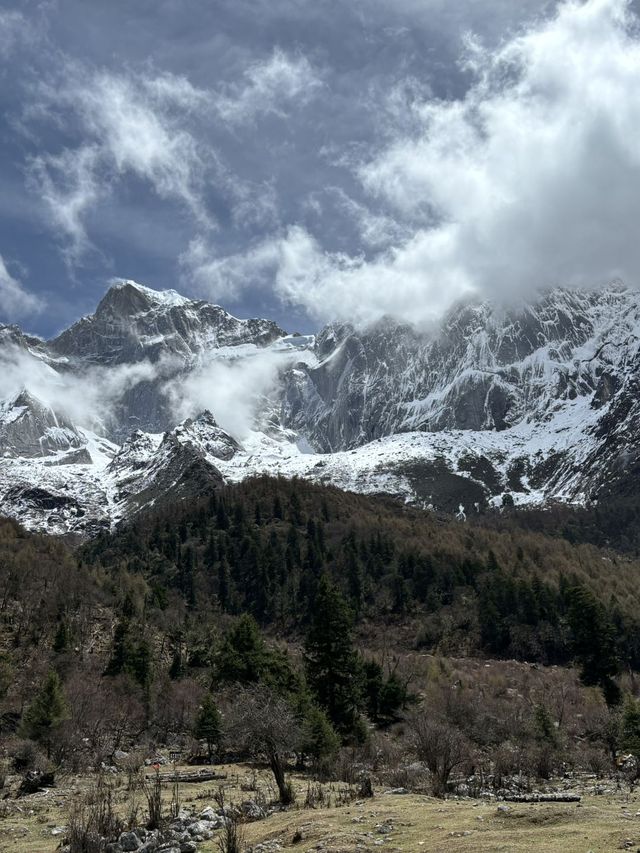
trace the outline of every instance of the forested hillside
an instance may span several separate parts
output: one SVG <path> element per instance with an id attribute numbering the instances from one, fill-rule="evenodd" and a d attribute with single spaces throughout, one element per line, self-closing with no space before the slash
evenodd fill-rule
<path id="1" fill-rule="evenodd" d="M 299 729 L 302 754 L 325 760 L 342 743 L 365 743 L 373 726 L 385 729 L 413 714 L 412 708 L 426 696 L 432 714 L 482 746 L 512 736 L 536 744 L 542 725 L 555 749 L 561 740 L 550 736 L 549 722 L 560 699 L 576 745 L 591 737 L 607 751 L 605 703 L 615 708 L 627 686 L 623 673 L 640 667 L 639 589 L 640 563 L 633 558 L 524 529 L 513 521 L 470 523 L 301 481 L 261 478 L 221 490 L 212 498 L 187 501 L 137 518 L 135 522 L 75 549 L 58 539 L 24 532 L 14 521 L 0 525 L 1 734 L 4 752 L 12 762 L 29 767 L 39 755 L 62 766 L 102 760 L 142 739 L 157 744 L 176 737 L 196 738 L 211 753 L 220 747 L 223 726 L 217 707 L 225 708 L 228 726 L 241 691 L 246 708 L 278 696 Z M 467 685 L 452 707 L 446 684 L 461 663 L 446 664 L 452 658 L 505 659 L 575 667 L 583 685 L 595 693 L 578 693 L 575 670 L 541 670 L 533 688 L 526 669 L 507 669 L 515 680 L 512 694 L 481 676 L 456 676 L 455 684 Z M 416 665 L 427 652 L 443 662 L 436 671 Z M 244 741 L 236 731 L 231 743 L 237 750 Z M 507 732 L 497 721 L 514 715 Z M 278 783 L 286 800 L 283 775 Z M 463 728 L 473 719 L 473 733 Z"/>
<path id="2" fill-rule="evenodd" d="M 96 569 L 147 586 L 145 614 L 168 613 L 179 604 L 184 625 L 197 633 L 216 615 L 249 613 L 265 628 L 287 637 L 301 636 L 314 608 L 318 580 L 325 571 L 339 587 L 358 624 L 381 621 L 397 626 L 397 644 L 455 653 L 484 654 L 550 663 L 567 663 L 572 657 L 570 606 L 575 589 L 585 587 L 601 604 L 609 622 L 615 625 L 620 654 L 632 667 L 640 664 L 640 635 L 635 615 L 638 611 L 640 560 L 516 527 L 497 530 L 377 500 L 297 481 L 263 478 L 226 489 L 210 500 L 184 503 L 175 508 L 141 518 L 118 533 L 97 538 L 81 551 L 81 558 Z"/>

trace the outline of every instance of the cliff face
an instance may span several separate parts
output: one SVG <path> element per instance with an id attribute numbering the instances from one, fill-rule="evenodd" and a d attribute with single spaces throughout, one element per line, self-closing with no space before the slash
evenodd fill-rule
<path id="1" fill-rule="evenodd" d="M 541 503 L 552 500 L 584 502 L 635 490 L 640 461 L 640 301 L 637 293 L 615 285 L 591 293 L 552 290 L 532 304 L 505 311 L 491 304 L 468 305 L 451 311 L 439 328 L 425 333 L 387 318 L 365 330 L 331 323 L 315 337 L 289 336 L 270 320 L 239 320 L 217 306 L 187 299 L 172 291 L 160 293 L 123 281 L 109 290 L 95 312 L 49 342 L 26 336 L 15 326 L 0 328 L 0 353 L 29 359 L 49 376 L 70 383 L 95 374 L 110 390 L 109 412 L 96 427 L 75 422 L 61 399 L 42 399 L 29 387 L 2 400 L 0 416 L 0 509 L 33 527 L 90 532 L 173 495 L 175 499 L 262 472 L 325 481 L 356 491 L 389 493 L 416 502 L 466 514 L 503 501 L 506 492 L 518 503 Z M 218 425 L 215 411 L 182 422 L 167 387 L 189 389 L 221 380 L 201 369 L 211 364 L 230 367 L 226 404 L 251 409 L 243 435 L 232 436 Z M 253 385 L 249 388 L 242 366 L 250 366 Z M 269 381 L 254 383 L 262 371 Z"/>

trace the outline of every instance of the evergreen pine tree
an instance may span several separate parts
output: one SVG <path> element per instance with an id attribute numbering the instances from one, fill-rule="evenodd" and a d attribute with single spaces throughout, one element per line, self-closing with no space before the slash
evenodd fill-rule
<path id="1" fill-rule="evenodd" d="M 636 759 L 640 758 L 640 704 L 630 696 L 627 696 L 622 714 L 620 742 L 623 748 L 634 755 Z"/>
<path id="2" fill-rule="evenodd" d="M 234 683 L 247 684 L 259 681 L 264 672 L 266 652 L 265 645 L 257 624 L 251 616 L 245 614 L 239 618 L 225 636 L 216 661 L 215 678 L 220 683 Z"/>
<path id="3" fill-rule="evenodd" d="M 71 638 L 69 628 L 66 620 L 60 619 L 52 645 L 53 651 L 57 653 L 62 653 L 68 650 Z"/>
<path id="4" fill-rule="evenodd" d="M 46 745 L 47 757 L 50 757 L 52 739 L 54 732 L 67 716 L 67 708 L 60 679 L 56 672 L 50 672 L 41 688 L 23 716 L 21 727 L 21 733 L 26 737 Z"/>
<path id="5" fill-rule="evenodd" d="M 224 504 L 221 499 L 217 505 L 216 516 L 216 526 L 221 530 L 227 530 L 229 527 L 229 522 L 227 514 L 225 508 Z"/>
<path id="6" fill-rule="evenodd" d="M 361 671 L 357 655 L 353 647 L 351 634 L 352 624 L 352 615 L 342 595 L 325 573 L 320 579 L 305 645 L 305 665 L 308 683 L 320 706 L 325 709 L 332 723 L 344 734 L 352 733 L 356 726 L 361 695 Z"/>
<path id="7" fill-rule="evenodd" d="M 211 761 L 214 749 L 219 749 L 222 737 L 222 718 L 215 704 L 214 698 L 211 694 L 207 694 L 202 703 L 195 721 L 194 731 L 194 735 L 197 739 L 206 741 L 209 764 Z"/>
<path id="8" fill-rule="evenodd" d="M 275 519 L 282 520 L 283 518 L 283 512 L 282 503 L 280 498 L 277 493 L 274 498 L 273 505 L 273 516 Z"/>
<path id="9" fill-rule="evenodd" d="M 220 607 L 223 611 L 228 610 L 230 605 L 230 574 L 229 565 L 225 557 L 223 558 L 218 565 L 218 575 L 217 594 Z"/>
<path id="10" fill-rule="evenodd" d="M 315 705 L 311 705 L 307 710 L 302 724 L 302 752 L 310 757 L 317 764 L 335 755 L 340 747 L 340 739 L 332 725 L 326 713 Z"/>
<path id="11" fill-rule="evenodd" d="M 581 680 L 586 685 L 601 686 L 605 700 L 609 706 L 618 704 L 620 700 L 620 689 L 612 678 L 620 671 L 615 643 L 615 635 L 611 624 L 602 606 L 591 592 L 583 586 L 576 586 L 570 591 L 569 598 L 568 620 L 573 636 L 573 650 L 575 658 L 581 667 Z"/>
<path id="12" fill-rule="evenodd" d="M 120 674 L 124 672 L 130 660 L 131 654 L 131 646 L 129 634 L 129 621 L 125 618 L 121 618 L 117 624 L 114 633 L 111 655 L 106 668 L 105 674 L 112 676 Z"/>

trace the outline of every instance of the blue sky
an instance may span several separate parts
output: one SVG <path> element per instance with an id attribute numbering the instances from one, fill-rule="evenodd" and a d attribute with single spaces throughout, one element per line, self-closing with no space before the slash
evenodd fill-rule
<path id="1" fill-rule="evenodd" d="M 637 135 L 640 62 L 634 5 L 623 0 L 552 3 L 535 0 L 314 0 L 52 0 L 5 3 L 0 8 L 0 317 L 47 337 L 94 307 L 112 278 L 122 277 L 218 302 L 237 314 L 271 316 L 288 329 L 310 330 L 332 317 L 366 322 L 388 312 L 426 323 L 465 295 L 519 293 L 558 282 L 587 287 L 618 275 L 634 284 L 640 261 L 633 230 L 640 214 L 639 163 L 632 137 Z"/>

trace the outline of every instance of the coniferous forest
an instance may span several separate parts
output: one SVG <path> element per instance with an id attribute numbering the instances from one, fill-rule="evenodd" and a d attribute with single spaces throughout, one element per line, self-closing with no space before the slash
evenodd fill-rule
<path id="1" fill-rule="evenodd" d="M 2 737 L 9 754 L 30 749 L 59 764 L 100 761 L 142 736 L 159 743 L 176 736 L 193 738 L 210 758 L 222 748 L 224 723 L 220 712 L 237 690 L 262 690 L 282 698 L 303 733 L 299 754 L 323 761 L 343 744 L 363 745 L 375 730 L 388 733 L 415 714 L 429 692 L 441 690 L 441 676 L 415 671 L 415 660 L 487 659 L 545 667 L 567 673 L 565 689 L 592 691 L 594 714 L 622 713 L 625 675 L 640 666 L 640 628 L 637 620 L 640 562 L 631 556 L 531 530 L 531 519 L 458 521 L 431 513 L 303 482 L 261 478 L 145 516 L 82 545 L 24 532 L 14 521 L 2 523 L 0 585 L 2 624 Z M 530 718 L 535 744 L 542 713 L 553 713 L 546 699 Z M 467 703 L 484 686 L 468 682 Z M 449 719 L 438 698 L 433 714 Z M 598 742 L 600 720 L 589 737 Z"/>

